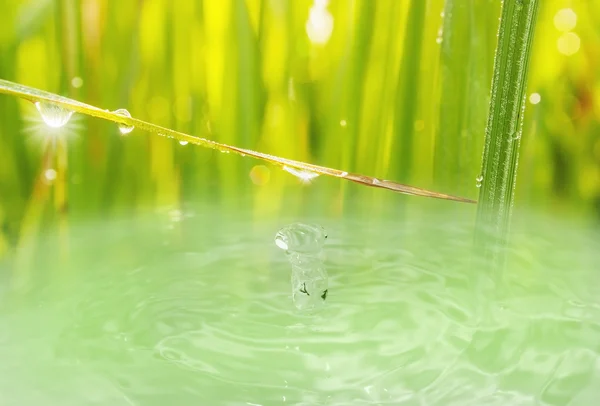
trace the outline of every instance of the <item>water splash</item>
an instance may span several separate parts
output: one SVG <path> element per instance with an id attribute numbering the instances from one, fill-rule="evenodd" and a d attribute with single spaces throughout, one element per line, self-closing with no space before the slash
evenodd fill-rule
<path id="1" fill-rule="evenodd" d="M 60 128 L 67 124 L 72 116 L 73 112 L 55 104 L 50 103 L 46 102 L 41 102 L 37 101 L 35 105 L 43 120 L 49 127 L 56 128 Z"/>
<path id="2" fill-rule="evenodd" d="M 118 127 L 121 134 L 124 135 L 129 134 L 136 127 L 123 124 L 119 124 Z M 114 111 L 114 113 L 125 117 L 131 118 L 131 114 L 125 109 L 119 109 Z"/>
<path id="3" fill-rule="evenodd" d="M 328 275 L 323 263 L 319 257 L 321 251 L 327 237 L 325 229 L 319 225 L 314 224 L 294 223 L 280 229 L 276 234 L 275 243 L 280 249 L 285 250 L 292 268 L 291 282 L 292 286 L 292 294 L 294 305 L 300 310 L 307 310 L 318 309 L 324 305 L 328 292 Z"/>

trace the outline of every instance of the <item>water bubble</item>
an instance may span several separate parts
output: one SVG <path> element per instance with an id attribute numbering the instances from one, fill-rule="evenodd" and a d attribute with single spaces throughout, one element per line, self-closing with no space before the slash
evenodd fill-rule
<path id="1" fill-rule="evenodd" d="M 476 179 L 476 187 L 479 188 L 482 186 L 483 176 L 484 175 L 479 175 Z"/>
<path id="2" fill-rule="evenodd" d="M 286 166 L 283 166 L 283 170 L 295 176 L 301 180 L 302 182 L 307 183 L 311 181 L 313 179 L 319 176 L 320 175 L 316 173 L 311 171 L 306 170 L 302 170 Z"/>
<path id="3" fill-rule="evenodd" d="M 58 128 L 62 127 L 67 124 L 73 114 L 73 112 L 55 104 L 50 103 L 46 102 L 41 102 L 37 101 L 35 105 L 43 120 L 48 126 L 54 128 Z"/>
<path id="4" fill-rule="evenodd" d="M 327 237 L 327 233 L 323 227 L 315 224 L 293 223 L 279 230 L 275 238 L 275 244 L 281 249 L 285 250 L 292 268 L 291 282 L 292 286 L 292 294 L 294 305 L 301 310 L 311 310 L 323 306 L 328 294 L 328 276 L 323 263 L 319 257 L 321 251 Z"/>
<path id="5" fill-rule="evenodd" d="M 183 146 L 187 145 L 188 143 L 188 141 L 181 140 L 180 142 L 179 140 L 179 144 Z"/>
<path id="6" fill-rule="evenodd" d="M 119 124 L 118 127 L 121 134 L 125 135 L 130 133 L 134 128 L 134 126 L 130 126 L 125 124 Z M 119 109 L 114 111 L 114 113 L 125 117 L 131 118 L 131 114 L 125 109 Z"/>

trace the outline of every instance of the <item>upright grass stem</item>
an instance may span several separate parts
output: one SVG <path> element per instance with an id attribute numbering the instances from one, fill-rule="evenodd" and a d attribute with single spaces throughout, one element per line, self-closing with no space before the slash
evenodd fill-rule
<path id="1" fill-rule="evenodd" d="M 510 219 L 513 203 L 525 103 L 526 84 L 539 0 L 504 0 L 502 8 L 494 66 L 492 86 L 481 173 L 477 180 L 481 185 L 477 219 L 478 230 L 477 243 L 487 258 L 491 253 L 494 264 L 504 260 L 498 256 L 499 250 L 507 242 Z M 486 235 L 495 237 L 490 240 Z"/>

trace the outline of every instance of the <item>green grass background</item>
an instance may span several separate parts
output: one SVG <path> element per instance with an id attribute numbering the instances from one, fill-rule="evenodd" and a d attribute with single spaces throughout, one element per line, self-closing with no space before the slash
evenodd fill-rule
<path id="1" fill-rule="evenodd" d="M 476 180 L 480 170 L 500 5 L 500 0 L 331 0 L 327 7 L 335 25 L 326 45 L 311 44 L 305 27 L 313 0 L 156 0 L 134 1 L 98 0 L 3 0 L 0 18 L 0 77 L 63 95 L 106 109 L 127 108 L 135 117 L 201 137 L 298 160 L 389 179 L 450 194 L 477 198 Z M 109 122 L 75 116 L 54 144 L 48 146 L 49 135 L 31 103 L 0 96 L 0 257 L 44 222 L 64 224 L 68 216 L 89 216 L 147 207 L 176 207 L 196 199 L 235 202 L 237 196 L 250 195 L 257 210 L 267 213 L 283 209 L 283 196 L 291 190 L 305 189 L 295 178 L 277 169 L 258 167 L 262 162 L 219 153 L 136 131 L 125 137 Z M 540 104 L 527 103 L 517 182 L 516 204 L 556 213 L 583 212 L 600 218 L 600 0 L 557 0 L 541 2 L 527 93 L 540 93 Z M 569 7 L 576 11 L 577 25 L 570 30 L 580 38 L 579 51 L 569 56 L 560 53 L 557 44 L 565 34 L 555 27 L 556 11 Z M 361 186 L 342 181 L 319 179 L 331 194 L 326 201 L 333 211 L 342 209 Z M 41 176 L 48 167 L 57 170 L 57 178 L 50 184 Z M 385 191 L 368 191 L 374 205 Z M 81 78 L 81 87 L 72 86 L 75 77 Z"/>

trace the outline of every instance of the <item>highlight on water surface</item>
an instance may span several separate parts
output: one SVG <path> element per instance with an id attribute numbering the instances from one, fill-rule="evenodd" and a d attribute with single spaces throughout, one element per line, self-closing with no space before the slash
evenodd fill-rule
<path id="1" fill-rule="evenodd" d="M 226 153 L 233 152 L 243 157 L 248 156 L 269 162 L 298 177 L 305 180 L 310 180 L 320 175 L 342 178 L 366 186 L 382 188 L 404 194 L 467 203 L 476 203 L 475 200 L 432 191 L 402 184 L 389 180 L 381 180 L 367 175 L 355 174 L 340 170 L 279 157 L 274 155 L 237 147 L 190 135 L 134 118 L 124 108 L 113 112 L 48 92 L 5 80 L 0 79 L 0 93 L 16 96 L 44 106 L 44 111 L 52 112 L 52 125 L 56 126 L 67 117 L 65 123 L 76 112 L 90 116 L 104 119 L 117 124 L 121 133 L 126 134 L 137 128 L 151 133 L 189 143 L 218 150 Z"/>

